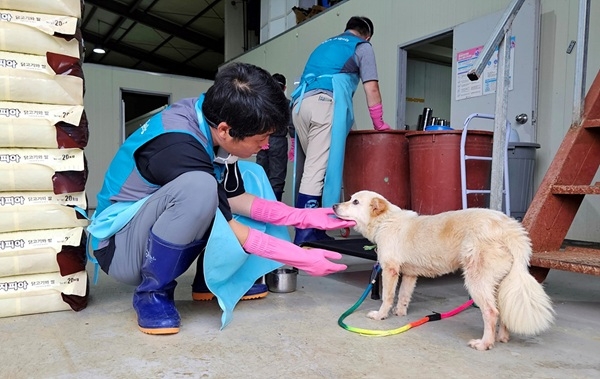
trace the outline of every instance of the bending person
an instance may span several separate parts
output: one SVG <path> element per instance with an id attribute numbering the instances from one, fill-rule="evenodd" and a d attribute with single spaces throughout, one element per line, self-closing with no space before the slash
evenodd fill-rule
<path id="1" fill-rule="evenodd" d="M 269 224 L 332 229 L 349 226 L 348 222 L 330 216 L 332 209 L 298 210 L 279 202 L 266 200 L 245 192 L 236 157 L 248 158 L 268 142 L 269 135 L 288 127 L 289 103 L 280 87 L 265 70 L 252 65 L 233 63 L 221 69 L 209 90 L 198 98 L 180 100 L 153 117 L 130 136 L 117 152 L 107 171 L 89 231 L 95 256 L 104 272 L 118 281 L 135 286 L 133 302 L 140 331 L 151 334 L 170 334 L 179 332 L 180 317 L 174 302 L 176 279 L 186 271 L 206 247 L 208 237 L 225 237 L 225 248 L 212 255 L 224 258 L 233 253 L 234 247 L 241 245 L 246 253 L 241 254 L 249 261 L 287 264 L 317 276 L 330 274 L 345 269 L 345 265 L 334 263 L 329 260 L 342 258 L 340 254 L 320 249 L 306 250 L 241 223 L 232 217 L 233 213 Z M 206 291 L 217 286 L 205 281 L 204 270 L 196 270 L 193 291 Z M 244 281 L 242 291 L 249 289 L 253 282 L 266 272 L 255 271 L 231 279 Z M 219 274 L 212 270 L 210 279 L 216 284 Z M 263 258 L 252 259 L 247 253 Z M 232 235 L 233 241 L 227 240 L 227 235 Z M 225 265 L 220 270 L 230 271 Z M 218 223 L 224 217 L 226 223 Z"/>
<path id="2" fill-rule="evenodd" d="M 297 177 L 301 177 L 296 200 L 296 208 L 306 208 L 325 206 L 329 207 L 340 201 L 345 140 L 354 122 L 352 99 L 360 79 L 363 84 L 369 112 L 375 130 L 389 130 L 390 126 L 384 122 L 381 94 L 379 90 L 377 70 L 374 52 L 370 43 L 374 30 L 373 22 L 366 17 L 353 17 L 347 22 L 344 33 L 328 39 L 319 45 L 311 54 L 305 66 L 299 86 L 292 95 L 293 106 L 292 117 L 301 150 L 296 145 L 296 154 L 303 153 L 305 157 L 295 162 L 304 161 L 304 166 L 297 168 Z M 305 242 L 331 238 L 323 230 L 297 228 L 293 243 L 300 245 Z"/>

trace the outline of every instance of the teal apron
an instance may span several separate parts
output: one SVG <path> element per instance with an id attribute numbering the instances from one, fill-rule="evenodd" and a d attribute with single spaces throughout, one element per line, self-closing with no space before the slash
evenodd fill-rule
<path id="1" fill-rule="evenodd" d="M 281 263 L 254 255 L 245 252 L 222 214 L 218 210 L 206 248 L 204 262 L 204 272 L 206 284 L 211 292 L 217 297 L 219 305 L 223 311 L 221 320 L 222 324 L 221 330 L 232 321 L 233 310 L 240 299 L 252 286 L 258 278 L 275 269 L 283 266 Z M 247 161 L 238 161 L 246 192 L 268 200 L 276 199 L 264 170 L 260 165 Z M 236 220 L 252 228 L 287 241 L 291 241 L 287 226 L 277 226 L 260 222 L 238 215 L 233 215 Z"/>

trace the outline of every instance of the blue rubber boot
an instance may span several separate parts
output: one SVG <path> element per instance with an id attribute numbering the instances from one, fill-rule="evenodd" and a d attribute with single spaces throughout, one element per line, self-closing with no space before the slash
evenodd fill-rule
<path id="1" fill-rule="evenodd" d="M 315 229 L 315 234 L 316 240 L 321 241 L 325 240 L 330 241 L 336 239 L 326 234 L 326 231 L 318 229 Z"/>
<path id="2" fill-rule="evenodd" d="M 203 262 L 204 254 L 198 256 L 196 272 L 192 286 L 192 298 L 196 301 L 209 301 L 215 298 L 214 294 L 210 292 L 205 282 L 203 271 Z M 268 295 L 268 286 L 258 280 L 246 293 L 240 300 L 250 300 L 263 298 Z"/>
<path id="3" fill-rule="evenodd" d="M 175 245 L 161 239 L 150 231 L 147 249 L 143 258 L 141 270 L 142 282 L 135 290 L 133 298 L 133 305 L 138 317 L 138 326 L 141 331 L 148 334 L 174 334 L 179 331 L 180 323 L 180 316 L 174 304 L 174 291 L 177 284 L 175 279 L 185 272 L 200 253 L 206 244 L 206 240 L 196 241 L 186 245 Z"/>
<path id="4" fill-rule="evenodd" d="M 295 228 L 294 244 L 300 246 L 304 243 L 319 240 L 316 229 L 310 228 L 305 229 Z M 298 193 L 295 208 L 316 208 L 320 207 L 321 200 L 321 196 L 305 195 L 307 194 Z"/>

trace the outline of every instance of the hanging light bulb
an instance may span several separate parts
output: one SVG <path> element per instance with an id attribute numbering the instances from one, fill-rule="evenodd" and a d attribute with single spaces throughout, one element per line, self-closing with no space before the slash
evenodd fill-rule
<path id="1" fill-rule="evenodd" d="M 101 54 L 105 54 L 106 52 L 106 50 L 100 45 L 96 45 L 93 50 L 94 53 Z"/>
<path id="2" fill-rule="evenodd" d="M 99 54 L 105 54 L 106 52 L 106 51 L 101 44 L 96 44 L 93 50 L 94 53 Z M 100 19 L 97 19 L 97 32 L 99 36 L 100 34 Z"/>

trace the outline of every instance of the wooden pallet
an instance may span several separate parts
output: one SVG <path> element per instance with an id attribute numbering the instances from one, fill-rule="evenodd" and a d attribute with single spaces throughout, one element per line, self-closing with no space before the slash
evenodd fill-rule
<path id="1" fill-rule="evenodd" d="M 600 275 L 600 249 L 573 247 L 560 249 L 585 195 L 600 195 L 600 183 L 591 184 L 600 164 L 600 71 L 596 77 L 585 99 L 584 113 L 580 124 L 571 126 L 567 132 L 537 191 L 523 220 L 523 224 L 529 231 L 533 247 L 533 253 L 531 261 L 531 272 L 540 283 L 545 279 L 550 269 L 557 269 L 587 274 Z"/>

